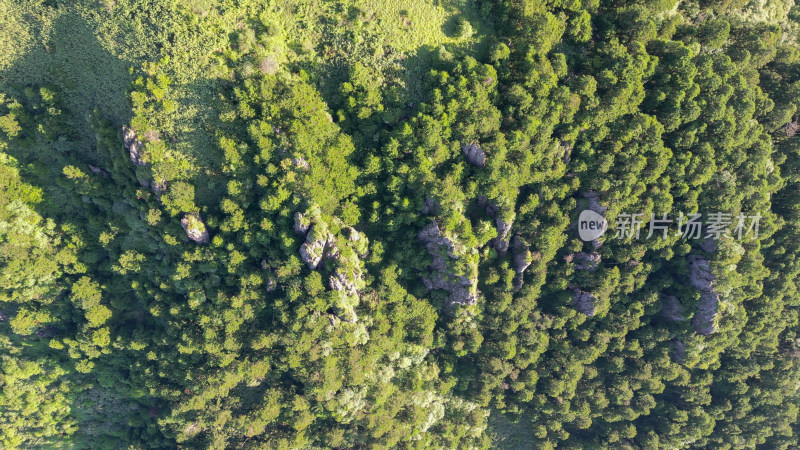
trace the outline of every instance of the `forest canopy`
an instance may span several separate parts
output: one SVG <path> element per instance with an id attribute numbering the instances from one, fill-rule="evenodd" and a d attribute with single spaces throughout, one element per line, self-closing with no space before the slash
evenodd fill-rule
<path id="1" fill-rule="evenodd" d="M 0 448 L 798 448 L 800 439 L 800 2 L 794 0 L 665 0 L 648 2 L 593 0 L 408 1 L 298 0 L 0 0 Z"/>

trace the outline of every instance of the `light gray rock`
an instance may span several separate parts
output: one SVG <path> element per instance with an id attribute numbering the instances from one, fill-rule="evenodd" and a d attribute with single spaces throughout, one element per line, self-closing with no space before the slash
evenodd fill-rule
<path id="1" fill-rule="evenodd" d="M 8 320 L 8 316 L 2 311 L 0 311 L 0 322 L 4 322 L 4 321 Z"/>
<path id="2" fill-rule="evenodd" d="M 302 170 L 307 171 L 310 169 L 310 164 L 303 158 L 298 156 L 291 159 L 294 166 Z"/>
<path id="3" fill-rule="evenodd" d="M 125 147 L 129 152 L 130 158 L 133 163 L 139 167 L 147 164 L 141 160 L 141 151 L 143 144 L 138 139 L 135 130 L 134 130 L 123 125 L 123 138 Z"/>
<path id="4" fill-rule="evenodd" d="M 311 227 L 311 220 L 306 217 L 300 212 L 296 212 L 294 216 L 294 224 L 293 228 L 295 233 L 301 235 L 305 235 Z"/>
<path id="5" fill-rule="evenodd" d="M 312 270 L 316 270 L 326 253 L 326 247 L 334 242 L 334 237 L 327 232 L 327 230 L 321 232 L 314 228 L 318 225 L 314 225 L 306 236 L 306 240 L 301 246 L 299 251 L 301 259 Z"/>
<path id="6" fill-rule="evenodd" d="M 595 307 L 596 297 L 590 293 L 579 289 L 574 287 L 573 292 L 573 304 L 578 311 L 582 313 L 588 317 L 593 317 L 595 313 Z"/>
<path id="7" fill-rule="evenodd" d="M 456 246 L 454 242 L 442 234 L 436 222 L 432 221 L 429 225 L 423 228 L 418 234 L 418 238 L 423 244 L 432 258 L 430 276 L 422 280 L 427 290 L 440 289 L 449 292 L 448 302 L 449 306 L 460 305 L 471 305 L 477 303 L 477 279 L 471 279 L 465 276 L 454 273 L 454 267 L 459 261 L 456 251 Z"/>
<path id="8" fill-rule="evenodd" d="M 486 160 L 486 155 L 484 151 L 479 147 L 477 143 L 473 142 L 468 144 L 462 145 L 462 150 L 468 162 L 474 166 L 481 167 L 485 166 Z"/>
<path id="9" fill-rule="evenodd" d="M 521 274 L 532 264 L 532 255 L 528 246 L 522 239 L 515 235 L 512 239 L 514 256 L 514 269 L 517 274 Z"/>
<path id="10" fill-rule="evenodd" d="M 181 224 L 190 240 L 196 243 L 200 243 L 204 244 L 210 242 L 210 237 L 205 225 L 199 213 L 194 212 L 190 213 L 185 213 L 181 220 Z"/>

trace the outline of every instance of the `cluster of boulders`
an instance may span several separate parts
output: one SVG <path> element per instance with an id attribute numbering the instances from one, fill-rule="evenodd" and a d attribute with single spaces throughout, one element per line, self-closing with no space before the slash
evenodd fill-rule
<path id="1" fill-rule="evenodd" d="M 459 249 L 455 241 L 442 233 L 437 222 L 433 221 L 418 233 L 418 239 L 425 247 L 432 259 L 429 276 L 422 280 L 428 290 L 439 289 L 449 292 L 448 302 L 449 306 L 460 305 L 472 305 L 476 303 L 478 298 L 477 283 L 477 261 L 468 261 L 464 251 Z"/>
<path id="2" fill-rule="evenodd" d="M 309 214 L 296 213 L 294 217 L 294 230 L 297 234 L 305 236 L 305 240 L 299 250 L 301 260 L 312 270 L 318 270 L 324 260 L 332 260 L 334 267 L 328 278 L 328 285 L 330 289 L 339 293 L 337 304 L 338 312 L 346 322 L 355 323 L 358 319 L 355 309 L 360 300 L 359 293 L 365 286 L 361 257 L 365 257 L 368 249 L 368 238 L 351 227 L 346 227 L 342 230 L 347 234 L 346 239 L 339 239 L 330 232 L 327 224 L 313 212 Z"/>

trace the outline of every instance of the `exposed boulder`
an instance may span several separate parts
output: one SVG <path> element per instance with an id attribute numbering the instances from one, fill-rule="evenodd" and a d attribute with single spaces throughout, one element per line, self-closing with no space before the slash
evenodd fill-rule
<path id="1" fill-rule="evenodd" d="M 158 196 L 161 197 L 160 196 L 167 188 L 167 181 L 163 178 L 158 181 L 154 180 L 153 179 L 150 183 L 150 187 L 153 192 L 154 193 Z"/>
<path id="2" fill-rule="evenodd" d="M 781 128 L 785 133 L 787 137 L 792 137 L 796 135 L 800 130 L 800 122 L 794 121 L 786 124 L 782 127 Z"/>
<path id="3" fill-rule="evenodd" d="M 512 239 L 514 256 L 514 269 L 517 274 L 522 274 L 531 265 L 533 258 L 528 246 L 522 239 L 515 235 Z"/>
<path id="4" fill-rule="evenodd" d="M 661 310 L 661 314 L 664 319 L 671 322 L 679 322 L 685 320 L 683 309 L 683 306 L 679 300 L 674 296 L 670 295 L 663 296 L 663 305 Z"/>
<path id="5" fill-rule="evenodd" d="M 300 212 L 296 212 L 294 216 L 294 224 L 293 228 L 295 233 L 301 235 L 305 235 L 311 227 L 311 220 Z"/>
<path id="6" fill-rule="evenodd" d="M 510 232 L 512 226 L 512 222 L 505 222 L 499 215 L 495 217 L 496 230 L 497 228 L 498 236 L 493 239 L 494 248 L 499 252 L 504 253 L 509 249 L 509 243 L 508 236 Z"/>
<path id="7" fill-rule="evenodd" d="M 697 333 L 703 335 L 709 335 L 716 331 L 716 327 L 715 320 L 719 304 L 719 294 L 713 289 L 714 276 L 711 272 L 710 264 L 708 260 L 699 255 L 688 255 L 689 267 L 690 285 L 701 292 L 700 299 L 698 303 L 697 310 L 692 319 L 692 325 Z"/>
<path id="8" fill-rule="evenodd" d="M 514 236 L 511 240 L 514 255 L 513 260 L 514 269 L 516 273 L 513 282 L 513 286 L 515 290 L 519 290 L 523 285 L 523 275 L 525 271 L 532 263 L 535 258 L 541 255 L 537 253 L 536 255 L 532 254 L 527 243 L 522 240 L 519 236 Z"/>
<path id="9" fill-rule="evenodd" d="M 484 151 L 474 142 L 467 144 L 462 146 L 462 150 L 468 162 L 473 165 L 479 167 L 483 167 L 486 162 L 486 155 Z"/>
<path id="10" fill-rule="evenodd" d="M 138 166 L 142 166 L 146 164 L 141 158 L 141 151 L 143 144 L 138 139 L 134 129 L 123 126 L 123 138 L 125 147 L 129 152 L 130 158 L 133 163 Z"/>
<path id="11" fill-rule="evenodd" d="M 588 253 L 584 252 L 580 252 L 574 255 L 570 260 L 575 263 L 575 270 L 588 271 L 592 272 L 596 270 L 602 259 L 600 254 L 596 252 L 592 252 Z"/>
<path id="12" fill-rule="evenodd" d="M 294 166 L 302 170 L 306 171 L 310 169 L 310 164 L 303 158 L 298 156 L 291 159 Z"/>
<path id="13" fill-rule="evenodd" d="M 464 260 L 459 254 L 456 243 L 451 239 L 443 235 L 437 223 L 434 221 L 418 233 L 418 238 L 425 246 L 432 259 L 430 276 L 422 280 L 428 290 L 439 289 L 449 292 L 448 302 L 449 306 L 460 305 L 471 305 L 477 303 L 477 265 Z"/>
<path id="14" fill-rule="evenodd" d="M 181 220 L 181 224 L 189 239 L 194 242 L 204 244 L 210 242 L 210 237 L 205 225 L 199 213 L 193 212 L 191 213 L 185 213 Z"/>
<path id="15" fill-rule="evenodd" d="M 299 251 L 302 261 L 307 264 L 311 270 L 316 270 L 320 263 L 326 255 L 326 248 L 329 254 L 332 249 L 328 249 L 329 245 L 335 247 L 335 242 L 334 238 L 328 231 L 326 226 L 320 222 L 312 226 L 306 237 L 306 241 L 301 246 Z"/>
<path id="16" fill-rule="evenodd" d="M 4 321 L 8 320 L 8 316 L 2 311 L 0 311 L 0 322 L 4 322 Z"/>
<path id="17" fill-rule="evenodd" d="M 492 246 L 500 253 L 505 253 L 508 249 L 510 244 L 509 239 L 510 232 L 513 224 L 514 217 L 513 213 L 504 217 L 501 213 L 498 207 L 491 203 L 487 196 L 480 196 L 477 200 L 477 204 L 484 209 L 487 215 L 494 219 L 497 232 L 497 236 L 490 241 Z"/>
<path id="18" fill-rule="evenodd" d="M 589 317 L 593 317 L 595 314 L 595 304 L 597 299 L 590 293 L 574 287 L 573 292 L 573 304 L 578 311 Z"/>

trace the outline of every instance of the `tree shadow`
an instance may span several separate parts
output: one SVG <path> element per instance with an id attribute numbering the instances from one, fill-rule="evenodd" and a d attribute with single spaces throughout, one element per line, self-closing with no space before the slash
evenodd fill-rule
<path id="1" fill-rule="evenodd" d="M 89 124 L 89 116 L 95 109 L 104 117 L 119 125 L 127 122 L 131 116 L 131 110 L 127 95 L 131 80 L 129 68 L 132 64 L 118 58 L 103 47 L 84 18 L 75 12 L 67 11 L 56 17 L 46 31 L 38 30 L 34 31 L 37 41 L 28 52 L 20 56 L 5 70 L 0 73 L 0 89 L 16 93 L 28 86 L 51 86 L 63 93 L 65 104 L 75 117 L 82 140 L 81 144 L 84 149 L 93 137 Z"/>

